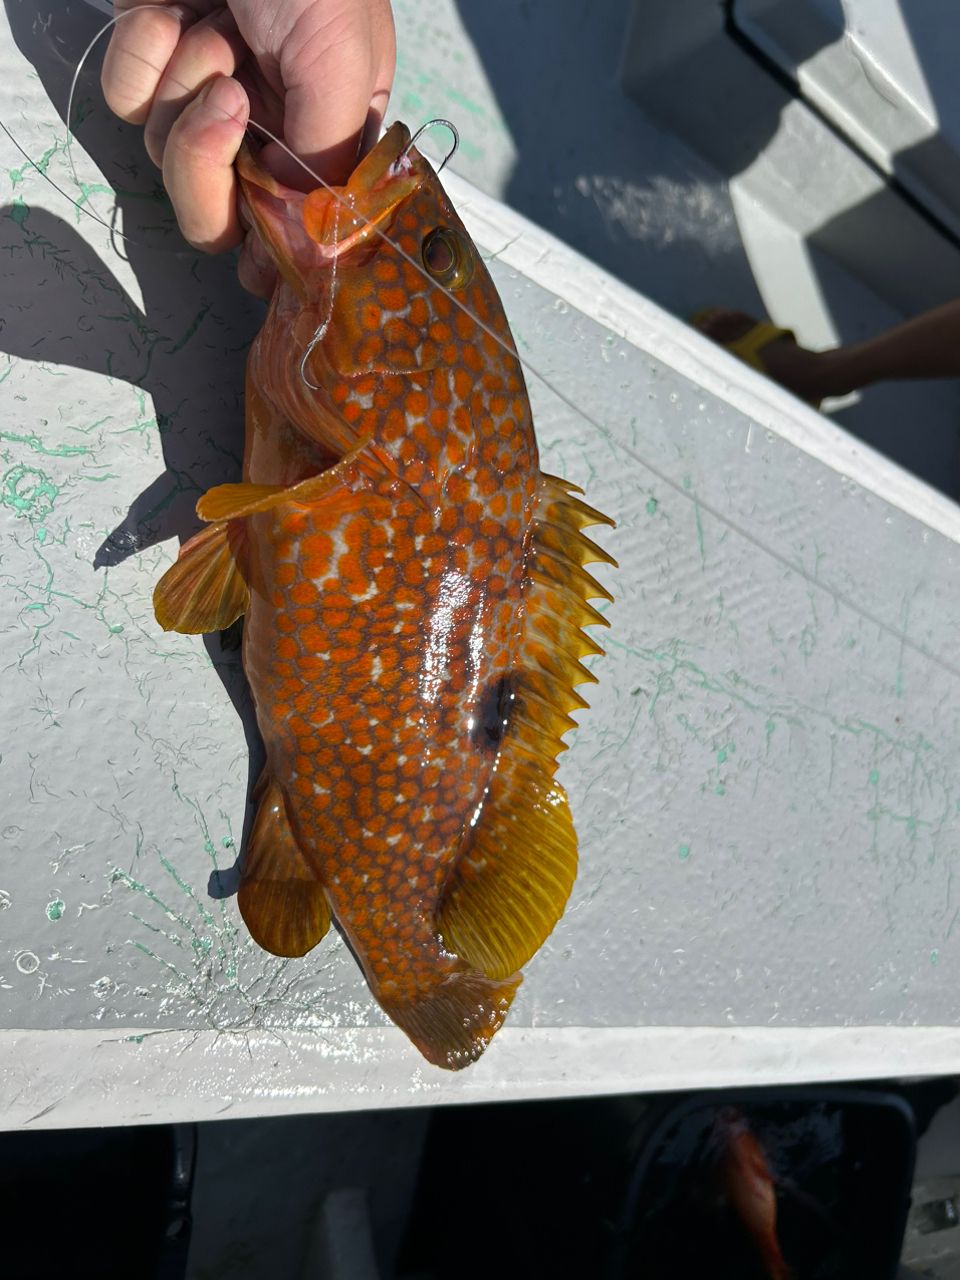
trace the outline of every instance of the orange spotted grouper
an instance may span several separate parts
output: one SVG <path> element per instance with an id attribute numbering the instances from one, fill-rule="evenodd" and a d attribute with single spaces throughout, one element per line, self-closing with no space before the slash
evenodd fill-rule
<path id="1" fill-rule="evenodd" d="M 280 272 L 268 315 L 248 357 L 244 483 L 214 487 L 197 504 L 206 528 L 185 545 L 154 593 L 161 626 L 188 633 L 217 630 L 244 614 L 243 658 L 267 755 L 239 888 L 239 908 L 255 941 L 277 956 L 303 956 L 336 920 L 380 1005 L 433 1064 L 456 1069 L 477 1058 L 502 1023 L 528 962 L 562 915 L 576 872 L 576 840 L 566 796 L 553 777 L 572 709 L 587 706 L 572 687 L 593 677 L 579 660 L 602 651 L 580 628 L 605 621 L 586 599 L 610 596 L 582 566 L 608 557 L 580 532 L 607 520 L 576 498 L 576 487 L 541 473 L 523 376 L 496 288 L 433 171 L 397 123 L 358 166 L 345 188 L 302 193 L 280 186 L 245 149 L 237 163 L 245 210 Z"/>

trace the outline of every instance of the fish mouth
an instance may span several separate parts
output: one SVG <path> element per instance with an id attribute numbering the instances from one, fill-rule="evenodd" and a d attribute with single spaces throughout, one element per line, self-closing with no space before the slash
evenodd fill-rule
<path id="1" fill-rule="evenodd" d="M 245 141 L 236 160 L 244 210 L 285 276 L 291 267 L 304 266 L 303 258 L 310 257 L 315 265 L 330 262 L 378 234 L 398 206 L 422 184 L 430 171 L 420 154 L 409 149 L 410 133 L 405 124 L 395 123 L 356 167 L 344 187 L 320 186 L 307 193 L 283 185 L 260 164 L 252 147 Z"/>

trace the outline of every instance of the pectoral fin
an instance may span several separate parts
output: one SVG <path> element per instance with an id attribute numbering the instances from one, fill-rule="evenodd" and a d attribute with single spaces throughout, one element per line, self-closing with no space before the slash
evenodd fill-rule
<path id="1" fill-rule="evenodd" d="M 241 874 L 238 902 L 242 916 L 254 940 L 267 951 L 279 956 L 293 957 L 305 955 L 324 937 L 330 925 L 330 914 L 323 888 L 301 852 L 291 829 L 282 792 L 276 782 L 268 777 L 258 787 L 260 802 L 248 843 Z"/>
<path id="2" fill-rule="evenodd" d="M 343 484 L 343 476 L 336 467 L 307 479 L 293 486 L 263 485 L 248 483 L 224 484 L 208 490 L 198 501 L 196 509 L 199 518 L 209 521 L 220 521 L 243 518 L 266 511 L 288 502 L 306 506 L 322 501 Z"/>
<path id="3" fill-rule="evenodd" d="M 246 518 L 290 503 L 306 507 L 334 502 L 341 511 L 351 506 L 372 508 L 374 504 L 386 501 L 362 487 L 361 477 L 381 477 L 385 472 L 392 475 L 397 465 L 368 441 L 364 441 L 351 453 L 330 468 L 290 486 L 252 484 L 247 482 L 219 485 L 207 491 L 198 501 L 196 509 L 199 518 L 208 521 L 220 521 Z"/>

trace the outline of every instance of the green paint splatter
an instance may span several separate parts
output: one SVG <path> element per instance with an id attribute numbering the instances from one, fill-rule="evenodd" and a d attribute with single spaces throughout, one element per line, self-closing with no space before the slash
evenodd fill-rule
<path id="1" fill-rule="evenodd" d="M 682 480 L 683 488 L 689 491 L 692 486 L 692 480 L 690 476 L 684 476 Z"/>
<path id="2" fill-rule="evenodd" d="M 13 186 L 24 180 L 24 175 L 31 167 L 45 176 L 52 158 L 60 151 L 66 149 L 66 141 L 57 139 L 53 145 L 44 154 L 38 161 L 30 159 L 18 169 L 8 169 L 8 175 Z"/>
<path id="3" fill-rule="evenodd" d="M 448 92 L 450 99 L 475 116 L 482 117 L 485 113 L 483 107 L 473 101 L 465 95 L 454 89 L 450 88 Z"/>
<path id="4" fill-rule="evenodd" d="M 133 1034 L 125 1037 L 125 1041 L 129 1043 L 142 1044 L 146 1036 L 142 1034 Z"/>
<path id="5" fill-rule="evenodd" d="M 479 146 L 469 139 L 462 137 L 459 150 L 464 155 L 465 159 L 476 161 L 483 159 L 485 155 L 485 151 Z"/>
<path id="6" fill-rule="evenodd" d="M 90 447 L 75 445 L 62 445 L 52 448 L 46 447 L 40 437 L 34 433 L 30 435 L 23 435 L 6 431 L 0 431 L 0 439 L 25 444 L 36 452 L 52 457 L 65 457 L 89 455 L 91 451 Z"/>
<path id="7" fill-rule="evenodd" d="M 8 470 L 0 483 L 0 502 L 14 510 L 17 515 L 33 520 L 41 520 L 51 511 L 59 489 L 47 475 L 40 470 L 21 464 Z"/>
<path id="8" fill-rule="evenodd" d="M 871 785 L 876 785 L 879 781 L 879 771 L 876 769 L 871 769 L 869 776 L 869 781 Z"/>
<path id="9" fill-rule="evenodd" d="M 231 836 L 227 836 L 222 839 L 221 843 L 224 849 L 234 848 L 234 840 Z"/>
<path id="10" fill-rule="evenodd" d="M 728 753 L 725 748 L 721 748 L 717 753 L 717 760 L 718 764 L 723 764 L 727 759 Z"/>
<path id="11" fill-rule="evenodd" d="M 930 961 L 931 965 L 937 965 L 939 958 L 939 950 L 935 948 L 930 951 Z"/>
<path id="12" fill-rule="evenodd" d="M 683 861 L 688 859 L 691 851 L 689 845 L 682 844 L 679 846 L 678 855 L 679 859 Z"/>
<path id="13" fill-rule="evenodd" d="M 124 630 L 124 626 L 121 624 L 114 624 L 109 626 L 109 630 L 111 634 L 121 634 Z"/>
<path id="14" fill-rule="evenodd" d="M 169 349 L 169 354 L 173 354 L 181 350 L 194 335 L 208 312 L 211 304 L 208 303 L 201 308 L 180 339 L 173 344 Z"/>
<path id="15" fill-rule="evenodd" d="M 97 194 L 104 194 L 116 197 L 117 193 L 110 186 L 100 183 L 87 183 L 83 181 L 79 181 L 80 194 L 80 199 L 75 203 L 78 210 L 90 202 L 90 197 Z"/>
<path id="16" fill-rule="evenodd" d="M 55 899 L 48 903 L 46 907 L 46 914 L 49 920 L 54 922 L 60 920 L 63 914 L 65 907 L 65 903 L 59 899 Z"/>
<path id="17" fill-rule="evenodd" d="M 718 783 L 715 788 L 715 792 L 718 796 L 722 796 L 726 794 L 726 789 L 724 783 Z"/>
<path id="18" fill-rule="evenodd" d="M 47 541 L 47 530 L 43 525 L 37 528 L 35 536 L 38 543 L 42 545 Z"/>
<path id="19" fill-rule="evenodd" d="M 705 551 L 704 536 L 699 502 L 695 499 L 694 504 L 697 538 L 702 570 L 705 570 Z"/>
<path id="20" fill-rule="evenodd" d="M 647 514 L 652 516 L 657 512 L 659 504 L 657 499 L 651 495 L 648 499 L 646 505 Z"/>
<path id="21" fill-rule="evenodd" d="M 8 211 L 8 218 L 22 228 L 25 223 L 30 211 L 29 207 L 21 197 L 17 197 Z"/>

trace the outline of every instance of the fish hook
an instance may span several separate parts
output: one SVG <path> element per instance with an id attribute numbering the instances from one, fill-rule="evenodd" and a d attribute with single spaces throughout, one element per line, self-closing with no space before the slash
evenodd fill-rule
<path id="1" fill-rule="evenodd" d="M 414 134 L 395 162 L 395 167 L 404 159 L 422 134 L 433 127 L 438 125 L 446 127 L 452 135 L 454 143 L 435 172 L 439 174 L 456 152 L 460 142 L 459 133 L 455 125 L 449 120 L 442 118 L 434 118 L 424 123 Z"/>

